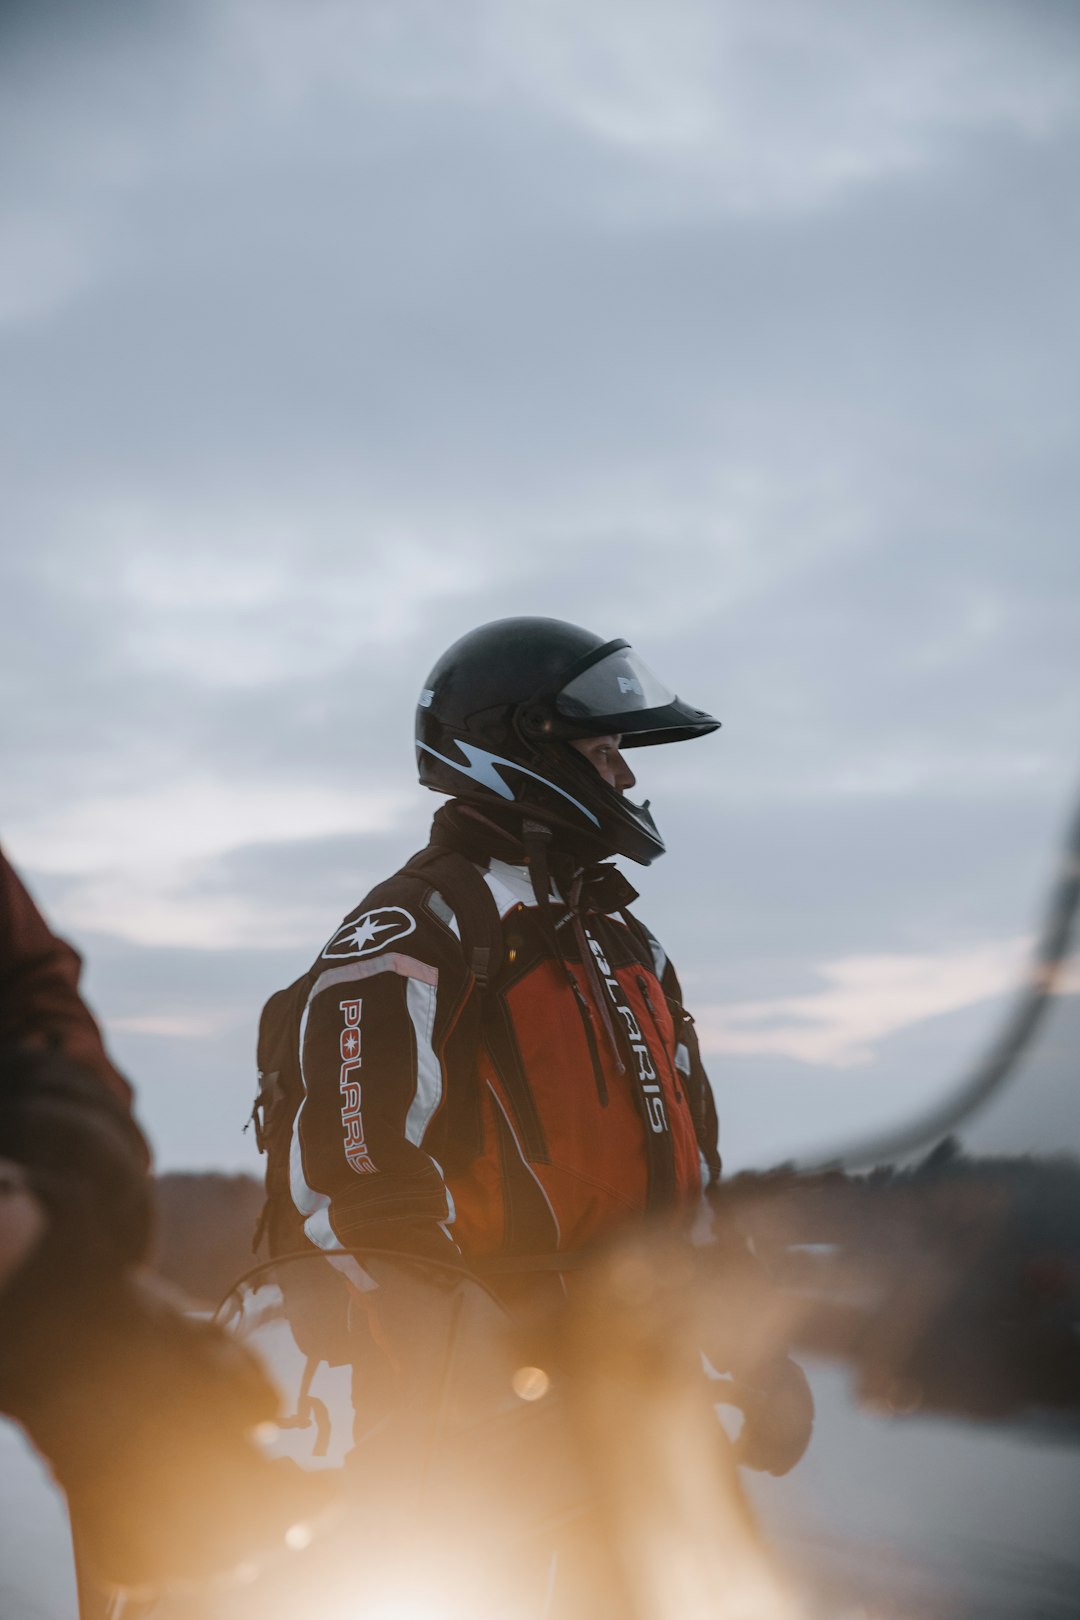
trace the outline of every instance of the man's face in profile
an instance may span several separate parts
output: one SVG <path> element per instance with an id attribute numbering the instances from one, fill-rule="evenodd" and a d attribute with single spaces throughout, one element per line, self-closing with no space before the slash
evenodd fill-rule
<path id="1" fill-rule="evenodd" d="M 635 777 L 619 750 L 622 738 L 620 734 L 609 734 L 594 737 L 572 740 L 570 746 L 586 757 L 607 783 L 622 794 L 635 785 Z"/>

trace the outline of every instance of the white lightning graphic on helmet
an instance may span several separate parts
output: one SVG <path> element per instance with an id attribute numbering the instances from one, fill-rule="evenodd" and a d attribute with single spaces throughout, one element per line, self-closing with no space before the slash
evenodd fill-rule
<path id="1" fill-rule="evenodd" d="M 496 767 L 513 770 L 537 781 L 563 797 L 599 828 L 599 818 L 585 806 L 548 779 L 512 761 L 493 754 L 473 744 L 455 739 L 457 746 L 467 758 L 467 765 L 452 760 L 417 739 L 417 747 L 461 774 L 468 777 L 507 800 L 513 800 L 514 792 L 497 772 Z"/>

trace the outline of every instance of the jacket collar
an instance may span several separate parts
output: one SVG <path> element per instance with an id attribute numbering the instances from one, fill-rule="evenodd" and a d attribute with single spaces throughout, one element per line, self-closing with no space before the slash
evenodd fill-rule
<path id="1" fill-rule="evenodd" d="M 452 848 L 481 865 L 497 860 L 516 867 L 527 868 L 528 859 L 520 831 L 508 814 L 495 807 L 492 814 L 459 800 L 451 800 L 437 811 L 432 825 L 431 842 L 441 847 Z M 637 892 L 616 866 L 607 862 L 582 865 L 569 855 L 554 849 L 550 855 L 551 874 L 561 894 L 576 896 L 576 909 L 583 913 L 612 913 L 629 906 L 638 896 Z"/>

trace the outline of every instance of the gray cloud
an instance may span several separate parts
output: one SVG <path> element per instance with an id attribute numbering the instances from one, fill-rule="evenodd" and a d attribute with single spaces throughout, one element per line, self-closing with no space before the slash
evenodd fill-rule
<path id="1" fill-rule="evenodd" d="M 12 246 L 0 275 L 0 432 L 6 492 L 0 679 L 9 759 L 0 814 L 61 923 L 86 933 L 102 1005 L 147 1089 L 162 1085 L 161 1138 L 180 1125 L 191 1064 L 215 1110 L 239 1071 L 258 998 L 246 950 L 157 951 L 108 935 L 147 924 L 161 882 L 174 942 L 198 913 L 266 931 L 268 981 L 298 968 L 368 884 L 416 846 L 435 801 L 411 792 L 410 715 L 422 677 L 442 646 L 476 622 L 525 609 L 631 635 L 668 680 L 725 719 L 718 739 L 636 760 L 672 852 L 642 883 L 644 909 L 701 999 L 741 1001 L 809 993 L 835 956 L 950 949 L 1025 932 L 1075 783 L 1080 664 L 1075 627 L 1077 164 L 1080 100 L 1072 13 L 1051 4 L 711 7 L 496 5 L 300 6 L 186 5 L 11 12 L 0 139 L 20 155 L 0 193 Z M 131 1019 L 218 1019 L 197 1038 L 136 1033 Z M 819 1112 L 841 1116 L 853 1082 L 815 1073 Z M 740 1058 L 748 1095 L 789 1060 Z M 203 841 L 188 848 L 193 784 L 199 785 Z M 365 801 L 402 791 L 363 833 Z M 143 867 L 125 852 L 140 804 Z"/>

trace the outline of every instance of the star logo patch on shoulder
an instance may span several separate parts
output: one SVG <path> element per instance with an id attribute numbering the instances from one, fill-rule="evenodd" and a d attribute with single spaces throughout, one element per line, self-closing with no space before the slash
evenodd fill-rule
<path id="1" fill-rule="evenodd" d="M 402 908 L 392 906 L 375 910 L 343 924 L 327 944 L 322 953 L 323 958 L 335 960 L 369 956 L 380 952 L 415 931 L 416 923 L 411 914 Z"/>

